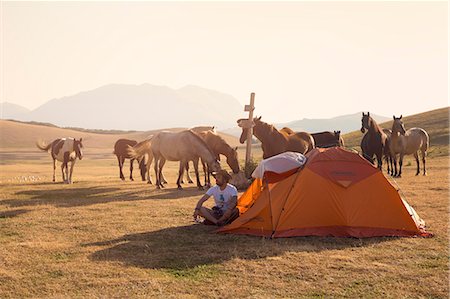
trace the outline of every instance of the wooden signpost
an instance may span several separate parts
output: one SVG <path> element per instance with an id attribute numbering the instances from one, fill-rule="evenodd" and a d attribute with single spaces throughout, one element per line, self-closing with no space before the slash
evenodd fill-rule
<path id="1" fill-rule="evenodd" d="M 256 93 L 251 93 L 250 100 L 250 105 L 245 105 L 244 111 L 248 111 L 249 112 L 249 116 L 247 122 L 245 122 L 242 126 L 249 129 L 247 132 L 246 157 L 246 161 L 245 159 L 246 166 L 249 161 L 250 161 L 251 157 L 252 136 L 253 134 L 253 112 L 255 108 L 254 106 L 255 94 Z"/>

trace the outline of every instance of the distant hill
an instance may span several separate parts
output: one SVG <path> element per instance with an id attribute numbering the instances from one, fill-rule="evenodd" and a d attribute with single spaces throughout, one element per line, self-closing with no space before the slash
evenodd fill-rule
<path id="1" fill-rule="evenodd" d="M 93 130 L 67 129 L 58 127 L 51 124 L 44 124 L 28 123 L 5 120 L 0 120 L 0 149 L 17 148 L 35 148 L 35 144 L 38 139 L 47 141 L 51 141 L 57 138 L 68 137 L 83 138 L 83 145 L 89 150 L 90 148 L 111 149 L 111 152 L 116 141 L 121 138 L 133 139 L 139 141 L 146 139 L 162 130 L 123 132 L 114 132 L 108 131 L 100 133 Z M 219 132 L 219 135 L 231 146 L 238 146 L 239 142 L 235 137 Z M 180 131 L 186 128 L 171 128 L 163 130 L 168 131 Z"/>
<path id="2" fill-rule="evenodd" d="M 212 90 L 190 85 L 179 89 L 172 89 L 168 87 L 147 84 L 137 85 L 111 84 L 92 90 L 61 98 L 51 100 L 34 110 L 28 112 L 9 105 L 4 107 L 3 119 L 12 119 L 53 123 L 59 126 L 70 127 L 77 127 L 90 129 L 143 130 L 158 129 L 174 127 L 190 127 L 201 123 L 215 126 L 222 129 L 234 126 L 236 120 L 241 116 L 243 108 L 237 100 L 229 95 Z"/>
<path id="3" fill-rule="evenodd" d="M 5 119 L 11 119 L 24 120 L 30 112 L 30 110 L 26 108 L 19 105 L 14 104 L 6 102 L 2 102 L 4 103 L 0 103 L 0 118 Z"/>
<path id="4" fill-rule="evenodd" d="M 450 141 L 449 122 L 450 107 L 446 107 L 422 113 L 409 116 L 403 116 L 402 120 L 407 130 L 413 127 L 419 127 L 425 129 L 428 133 L 430 137 L 430 147 L 436 147 L 435 151 L 441 151 L 435 155 L 444 155 L 448 154 L 448 146 Z M 360 143 L 363 135 L 359 130 L 343 135 L 346 146 L 360 150 Z M 391 129 L 393 121 L 391 117 L 390 121 L 379 123 L 382 128 L 387 128 Z M 444 149 L 437 149 L 442 148 Z"/>
<path id="5" fill-rule="evenodd" d="M 327 131 L 335 131 L 339 130 L 343 133 L 347 133 L 359 129 L 361 126 L 361 117 L 362 115 L 360 111 L 359 113 L 344 115 L 326 119 L 305 119 L 293 121 L 285 123 L 275 123 L 274 125 L 278 130 L 284 127 L 288 127 L 296 131 L 304 131 L 312 133 L 316 132 Z M 222 130 L 226 133 L 234 136 L 239 137 L 242 131 L 243 130 L 235 125 L 233 128 Z M 378 122 L 384 122 L 389 120 L 390 118 L 384 116 L 375 115 L 371 116 Z M 264 118 L 261 119 L 264 121 Z"/>
<path id="6" fill-rule="evenodd" d="M 351 132 L 361 127 L 361 120 L 362 112 L 351 114 L 325 119 L 303 119 L 286 123 L 278 124 L 276 126 L 281 128 L 284 127 L 288 127 L 296 131 L 316 132 L 325 131 L 335 131 L 339 130 L 343 133 Z M 389 118 L 384 116 L 380 116 L 375 114 L 370 114 L 378 123 L 387 121 Z"/>

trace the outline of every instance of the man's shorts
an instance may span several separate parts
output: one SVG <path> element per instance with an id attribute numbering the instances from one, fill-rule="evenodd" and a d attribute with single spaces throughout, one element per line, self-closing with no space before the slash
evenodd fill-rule
<path id="1" fill-rule="evenodd" d="M 224 220 L 224 225 L 229 224 L 239 217 L 239 210 L 236 208 L 235 208 L 229 218 L 225 221 Z M 213 207 L 212 210 L 212 214 L 216 219 L 220 219 L 223 215 L 225 213 L 221 209 L 217 207 Z M 203 222 L 203 224 L 208 225 L 214 225 L 214 223 L 206 219 Z"/>

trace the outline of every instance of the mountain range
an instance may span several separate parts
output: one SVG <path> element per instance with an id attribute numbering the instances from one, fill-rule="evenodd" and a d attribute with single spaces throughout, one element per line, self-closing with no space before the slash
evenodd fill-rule
<path id="1" fill-rule="evenodd" d="M 235 126 L 235 120 L 243 115 L 243 107 L 236 99 L 229 95 L 212 90 L 190 85 L 177 89 L 172 89 L 168 87 L 147 84 L 137 85 L 111 84 L 92 90 L 61 98 L 52 99 L 36 109 L 31 111 L 20 106 L 8 103 L 1 103 L 2 119 L 12 119 L 24 121 L 33 121 L 50 123 L 64 127 L 75 127 L 95 129 L 145 130 L 178 127 L 189 127 L 204 124 L 213 124 L 219 128 L 227 128 Z"/>
<path id="2" fill-rule="evenodd" d="M 9 119 L 49 123 L 62 127 L 75 127 L 88 129 L 119 130 L 138 130 L 143 131 L 179 127 L 190 127 L 200 125 L 215 125 L 217 129 L 235 136 L 239 136 L 242 130 L 236 126 L 236 120 L 246 115 L 241 104 L 232 96 L 224 93 L 191 85 L 178 89 L 148 84 L 137 85 L 111 84 L 88 91 L 78 93 L 74 95 L 50 100 L 34 110 L 30 110 L 21 106 L 5 102 L 0 104 L 1 119 Z M 340 130 L 343 134 L 361 128 L 361 112 L 356 113 L 327 119 L 304 119 L 283 123 L 274 124 L 277 128 L 288 127 L 296 131 L 314 132 Z M 391 118 L 377 115 L 371 115 L 378 123 L 386 121 Z"/>

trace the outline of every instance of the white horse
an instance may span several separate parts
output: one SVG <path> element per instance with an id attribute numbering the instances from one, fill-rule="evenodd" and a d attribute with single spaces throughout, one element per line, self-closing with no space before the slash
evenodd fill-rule
<path id="1" fill-rule="evenodd" d="M 62 139 L 57 139 L 52 142 L 48 144 L 43 141 L 38 141 L 36 144 L 38 148 L 44 151 L 50 151 L 51 156 L 53 160 L 53 182 L 56 182 L 55 176 L 56 164 L 56 160 L 62 162 L 61 166 L 62 176 L 64 183 L 71 184 L 74 165 L 77 157 L 81 160 L 83 156 L 82 149 L 82 139 L 78 140 L 71 138 L 60 138 Z M 68 162 L 71 162 L 70 174 L 68 168 Z"/>
<path id="2" fill-rule="evenodd" d="M 420 174 L 419 157 L 418 153 L 420 150 L 423 163 L 423 175 L 426 175 L 426 156 L 429 145 L 429 135 L 423 128 L 412 128 L 406 131 L 401 116 L 397 118 L 393 116 L 394 121 L 392 127 L 392 132 L 390 146 L 391 153 L 394 163 L 394 176 L 401 177 L 403 160 L 404 155 L 414 155 L 417 165 L 417 170 L 416 175 Z M 399 154 L 399 170 L 397 173 L 397 156 Z"/>

